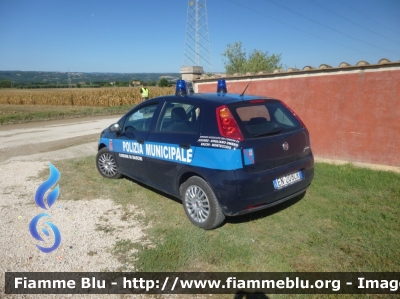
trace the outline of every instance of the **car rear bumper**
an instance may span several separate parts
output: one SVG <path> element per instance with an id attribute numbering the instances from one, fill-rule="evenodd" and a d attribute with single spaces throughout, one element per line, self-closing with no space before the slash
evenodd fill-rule
<path id="1" fill-rule="evenodd" d="M 228 214 L 228 216 L 236 216 L 254 212 L 257 211 L 269 208 L 282 203 L 289 200 L 306 192 L 306 191 L 310 185 L 305 188 L 290 195 L 275 201 L 268 203 L 261 204 L 254 206 L 246 208 L 246 209 L 239 212 L 237 214 L 231 215 Z"/>
<path id="2" fill-rule="evenodd" d="M 235 179 L 236 191 L 231 194 L 225 194 L 218 197 L 219 202 L 224 214 L 228 216 L 232 216 L 244 214 L 263 209 L 276 205 L 292 198 L 306 191 L 313 179 L 314 175 L 314 160 L 311 153 L 306 157 L 293 163 L 272 169 L 258 172 L 250 173 L 240 170 L 235 170 Z M 296 171 L 301 171 L 303 179 L 291 185 L 278 189 L 274 188 L 273 180 Z M 231 186 L 233 182 L 227 182 L 225 179 L 225 184 Z M 217 192 L 218 196 L 223 193 Z"/>

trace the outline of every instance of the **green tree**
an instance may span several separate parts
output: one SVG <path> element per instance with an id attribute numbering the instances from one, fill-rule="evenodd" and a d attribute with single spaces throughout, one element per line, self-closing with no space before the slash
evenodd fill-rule
<path id="1" fill-rule="evenodd" d="M 266 71 L 267 72 L 273 72 L 273 70 L 283 68 L 283 66 L 281 63 L 281 54 L 278 55 L 276 54 L 269 55 L 268 52 L 263 52 L 256 49 L 248 56 L 242 48 L 242 42 L 236 42 L 232 45 L 228 44 L 225 51 L 222 55 L 227 59 L 224 63 L 225 69 L 227 74 L 254 72 Z"/>
<path id="2" fill-rule="evenodd" d="M 242 43 L 240 42 L 235 42 L 233 45 L 229 44 L 227 46 L 224 53 L 221 55 L 226 57 L 227 61 L 224 62 L 225 69 L 227 74 L 240 73 L 241 73 L 245 72 L 246 58 L 246 54 L 242 49 Z"/>
<path id="3" fill-rule="evenodd" d="M 11 88 L 11 81 L 9 80 L 4 80 L 0 81 L 0 88 Z"/>
<path id="4" fill-rule="evenodd" d="M 259 50 L 255 50 L 249 55 L 246 66 L 246 71 L 255 72 L 265 71 L 271 73 L 276 69 L 280 69 L 284 67 L 283 66 L 280 62 L 281 62 L 281 54 L 277 55 L 276 54 L 268 55 L 268 52 L 263 52 Z"/>
<path id="5" fill-rule="evenodd" d="M 159 81 L 158 86 L 161 87 L 168 87 L 169 85 L 169 83 L 167 79 L 165 78 L 161 78 Z"/>

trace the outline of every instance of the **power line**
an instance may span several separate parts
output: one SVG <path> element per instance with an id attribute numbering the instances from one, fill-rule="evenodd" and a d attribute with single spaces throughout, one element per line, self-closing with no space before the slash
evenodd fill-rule
<path id="1" fill-rule="evenodd" d="M 298 12 L 287 7 L 273 0 L 268 0 L 276 5 L 281 7 L 284 9 L 289 11 L 306 19 L 321 26 L 340 34 L 352 39 L 356 40 L 370 46 L 386 51 L 389 51 L 393 53 L 394 54 L 398 55 L 398 53 L 397 52 L 393 52 L 389 50 L 370 43 L 366 42 L 362 40 L 347 34 L 333 28 L 317 21 L 302 14 L 298 13 Z"/>
<path id="2" fill-rule="evenodd" d="M 338 1 L 344 5 L 357 12 L 365 17 L 366 17 L 374 22 L 375 22 L 380 25 L 386 28 L 387 29 L 392 31 L 398 34 L 400 34 L 400 32 L 393 29 L 393 28 L 385 26 L 385 25 L 373 19 L 369 16 L 356 9 L 344 2 L 340 0 L 336 0 Z"/>
<path id="3" fill-rule="evenodd" d="M 315 5 L 318 6 L 323 9 L 334 14 L 343 19 L 359 27 L 360 27 L 369 32 L 375 34 L 384 38 L 388 40 L 393 42 L 398 43 L 398 42 L 379 33 L 369 29 L 364 26 L 359 24 L 355 22 L 350 19 L 343 16 L 337 12 L 313 0 L 308 0 L 311 2 Z"/>
<path id="4" fill-rule="evenodd" d="M 261 12 L 248 7 L 236 2 L 232 0 L 228 0 L 228 1 L 244 8 L 258 14 L 271 19 L 275 21 L 295 29 L 318 38 L 340 46 L 343 47 L 348 48 L 352 50 L 373 56 L 375 56 L 375 54 L 370 53 L 363 50 L 356 49 L 351 47 L 347 45 L 341 44 L 332 40 L 325 38 L 310 32 L 297 27 L 282 21 L 282 20 L 269 16 Z"/>

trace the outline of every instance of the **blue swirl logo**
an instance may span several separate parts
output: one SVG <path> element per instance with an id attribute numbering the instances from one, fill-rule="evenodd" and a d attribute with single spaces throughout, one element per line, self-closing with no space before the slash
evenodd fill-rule
<path id="1" fill-rule="evenodd" d="M 58 197 L 59 193 L 59 184 L 52 190 L 48 193 L 47 198 L 45 203 L 45 195 L 48 190 L 57 183 L 60 178 L 60 173 L 56 167 L 49 163 L 50 175 L 48 179 L 39 186 L 36 192 L 35 197 L 35 203 L 41 208 L 45 210 L 49 209 L 54 203 Z M 40 246 L 36 245 L 38 249 L 45 253 L 49 253 L 53 251 L 58 248 L 61 242 L 61 235 L 59 230 L 56 225 L 50 222 L 44 222 L 53 232 L 55 238 L 54 243 L 50 248 Z M 42 213 L 33 218 L 30 223 L 29 228 L 31 234 L 35 239 L 39 241 L 44 242 L 43 238 L 39 234 L 37 229 L 37 225 L 39 221 L 42 217 L 47 217 L 51 218 L 50 214 Z M 42 232 L 47 236 L 51 236 L 47 228 L 42 228 Z"/>

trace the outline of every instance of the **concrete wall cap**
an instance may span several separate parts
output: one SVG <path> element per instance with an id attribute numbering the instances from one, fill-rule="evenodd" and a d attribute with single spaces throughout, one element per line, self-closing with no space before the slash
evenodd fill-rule
<path id="1" fill-rule="evenodd" d="M 305 68 L 304 66 L 302 70 L 304 71 L 311 70 L 315 69 L 315 67 L 311 66 L 305 66 Z"/>
<path id="2" fill-rule="evenodd" d="M 319 69 L 325 69 L 332 68 L 332 66 L 327 64 L 321 64 L 319 67 Z"/>
<path id="3" fill-rule="evenodd" d="M 399 67 L 400 61 L 396 61 L 392 62 L 389 59 L 383 58 L 378 62 L 380 63 L 370 65 L 367 61 L 361 60 L 355 65 L 351 65 L 346 62 L 341 62 L 338 67 L 333 67 L 327 64 L 321 64 L 318 69 L 312 66 L 306 66 L 301 70 L 294 68 L 288 68 L 286 71 L 281 69 L 275 69 L 272 73 L 265 71 L 260 71 L 256 73 L 252 72 L 228 74 L 224 73 L 205 74 L 207 73 L 199 74 L 182 74 L 182 79 L 187 80 L 201 79 L 202 80 L 214 80 L 220 78 L 234 78 L 258 76 L 258 77 L 283 76 L 292 76 L 291 72 L 296 74 L 293 75 L 308 73 L 313 73 L 336 72 L 341 72 L 345 70 L 345 69 L 351 71 L 351 70 L 368 68 L 369 69 L 383 69 L 395 67 Z M 187 79 L 183 77 L 188 75 L 193 76 Z"/>
<path id="4" fill-rule="evenodd" d="M 363 66 L 370 65 L 367 61 L 361 60 L 358 62 L 357 62 L 356 66 Z"/>
<path id="5" fill-rule="evenodd" d="M 379 60 L 378 63 L 379 64 L 391 63 L 391 61 L 390 60 L 386 58 L 383 58 Z"/>
<path id="6" fill-rule="evenodd" d="M 203 72 L 203 67 L 199 66 L 182 66 L 180 69 L 180 73 L 187 73 L 202 74 Z"/>
<path id="7" fill-rule="evenodd" d="M 342 68 L 352 66 L 348 63 L 346 62 L 342 62 L 339 64 L 339 68 Z"/>

